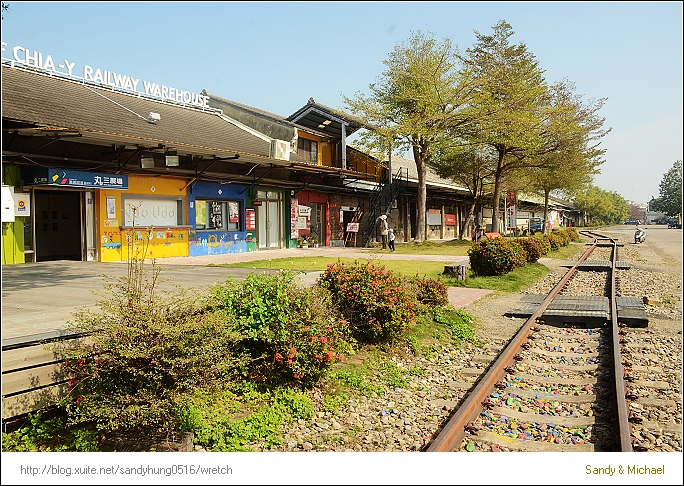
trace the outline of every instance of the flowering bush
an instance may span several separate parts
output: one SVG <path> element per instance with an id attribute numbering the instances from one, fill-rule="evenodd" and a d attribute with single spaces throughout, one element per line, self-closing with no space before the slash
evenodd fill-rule
<path id="1" fill-rule="evenodd" d="M 292 272 L 281 272 L 274 275 L 251 274 L 241 284 L 229 282 L 221 286 L 214 286 L 213 290 L 221 308 L 225 308 L 237 321 L 237 329 L 246 337 L 240 344 L 254 359 L 250 372 L 253 378 L 276 382 L 296 381 L 307 385 L 315 382 L 335 363 L 344 359 L 344 355 L 351 353 L 353 346 L 346 321 L 333 306 L 328 292 L 319 288 L 302 288 L 295 285 Z"/>
<path id="2" fill-rule="evenodd" d="M 576 227 L 569 227 L 563 230 L 563 231 L 567 232 L 568 236 L 569 235 L 571 243 L 572 242 L 581 242 L 582 240 L 579 234 L 575 228 Z"/>
<path id="3" fill-rule="evenodd" d="M 522 247 L 526 253 L 527 257 L 527 262 L 533 263 L 537 262 L 539 258 L 541 258 L 543 249 L 541 244 L 538 238 L 531 237 L 533 238 L 522 238 L 517 240 Z"/>
<path id="4" fill-rule="evenodd" d="M 556 251 L 563 246 L 566 246 L 564 238 L 560 234 L 556 233 L 547 233 L 543 236 L 549 243 L 552 251 Z"/>
<path id="5" fill-rule="evenodd" d="M 521 246 L 503 238 L 496 238 L 492 239 L 483 239 L 472 245 L 468 252 L 470 259 L 471 270 L 477 275 L 485 276 L 502 275 L 509 273 L 514 269 L 525 265 L 527 260 L 527 255 Z"/>
<path id="6" fill-rule="evenodd" d="M 551 250 L 551 245 L 548 239 L 543 235 L 534 235 L 527 238 L 535 242 L 536 242 L 541 250 L 541 255 L 544 256 L 548 254 Z"/>
<path id="7" fill-rule="evenodd" d="M 440 281 L 426 278 L 422 279 L 416 276 L 412 282 L 416 289 L 417 298 L 420 303 L 432 307 L 440 307 L 448 304 L 448 293 L 446 285 Z"/>
<path id="8" fill-rule="evenodd" d="M 54 351 L 65 357 L 63 368 L 71 378 L 67 384 L 69 392 L 63 402 L 68 414 L 68 425 L 84 424 L 93 425 L 99 430 L 106 431 L 144 427 L 150 427 L 159 430 L 173 430 L 175 422 L 175 410 L 188 394 L 199 388 L 212 389 L 222 386 L 224 380 L 236 375 L 244 361 L 234 349 L 239 338 L 233 330 L 230 316 L 208 310 L 203 299 L 180 292 L 163 298 L 151 292 L 141 299 L 139 293 L 130 293 L 130 281 L 118 287 L 105 282 L 109 300 L 99 302 L 100 311 L 82 310 L 68 326 L 72 331 L 89 332 L 91 336 L 74 348 L 59 343 L 53 346 Z"/>
<path id="9" fill-rule="evenodd" d="M 338 263 L 329 265 L 319 279 L 320 286 L 330 291 L 333 302 L 341 311 L 349 323 L 354 337 L 360 341 L 368 343 L 394 341 L 401 337 L 415 320 L 418 302 L 409 285 L 383 267 L 377 268 L 370 262 L 365 264 L 356 262 L 350 265 L 338 261 Z"/>

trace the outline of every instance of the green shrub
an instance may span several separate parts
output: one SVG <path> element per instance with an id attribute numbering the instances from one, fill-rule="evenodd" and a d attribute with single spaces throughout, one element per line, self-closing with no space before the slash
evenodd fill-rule
<path id="1" fill-rule="evenodd" d="M 453 339 L 459 344 L 464 341 L 475 344 L 479 344 L 475 338 L 475 332 L 472 326 L 474 322 L 474 317 L 470 314 L 460 309 L 448 308 L 446 309 L 435 309 L 434 314 L 435 321 L 445 325 Z"/>
<path id="2" fill-rule="evenodd" d="M 564 240 L 559 234 L 555 233 L 547 233 L 543 236 L 548 242 L 551 248 L 551 251 L 556 251 L 564 245 Z"/>
<path id="3" fill-rule="evenodd" d="M 241 283 L 230 282 L 212 287 L 218 307 L 225 309 L 236 321 L 237 328 L 244 338 L 240 343 L 240 349 L 244 349 L 252 358 L 250 378 L 278 383 L 294 380 L 305 385 L 315 383 L 335 362 L 342 361 L 353 349 L 353 342 L 350 338 L 347 322 L 332 304 L 330 293 L 321 288 L 307 288 L 297 287 L 292 272 L 280 272 L 273 275 L 251 274 Z"/>
<path id="4" fill-rule="evenodd" d="M 420 278 L 417 276 L 411 281 L 416 288 L 416 294 L 419 302 L 430 307 L 440 307 L 448 304 L 448 293 L 446 285 L 442 282 L 438 280 L 426 278 Z"/>
<path id="5" fill-rule="evenodd" d="M 538 238 L 522 238 L 517 240 L 522 247 L 525 251 L 527 256 L 527 262 L 533 263 L 538 261 L 538 260 L 542 255 L 542 246 Z"/>
<path id="6" fill-rule="evenodd" d="M 122 277 L 118 283 L 104 282 L 106 299 L 98 302 L 99 311 L 81 310 L 75 314 L 75 320 L 67 325 L 70 330 L 90 333 L 90 339 L 75 348 L 65 347 L 59 343 L 50 347 L 66 357 L 62 367 L 73 377 L 69 382 L 70 392 L 63 402 L 70 424 L 91 423 L 99 430 L 109 431 L 130 428 L 149 427 L 159 430 L 169 430 L 173 428 L 175 406 L 188 393 L 197 388 L 219 387 L 224 380 L 236 374 L 247 358 L 234 354 L 235 346 L 241 337 L 234 331 L 230 315 L 210 308 L 205 296 L 180 291 L 163 296 L 156 294 L 157 270 L 153 269 L 151 280 L 144 272 L 142 259 L 130 263 L 128 276 Z"/>
<path id="7" fill-rule="evenodd" d="M 314 406 L 309 398 L 292 388 L 277 388 L 272 392 L 259 393 L 254 390 L 244 395 L 240 401 L 243 408 L 249 408 L 248 413 L 238 407 L 223 408 L 217 404 L 235 403 L 236 398 L 226 391 L 216 394 L 197 393 L 181 404 L 177 413 L 181 430 L 193 431 L 195 438 L 195 442 L 213 451 L 226 452 L 252 451 L 252 443 L 263 444 L 267 449 L 281 443 L 280 430 L 282 424 L 300 419 L 308 420 L 314 415 Z"/>
<path id="8" fill-rule="evenodd" d="M 504 275 L 510 272 L 515 268 L 525 265 L 527 257 L 520 245 L 516 245 L 509 241 L 503 238 L 495 238 L 493 239 L 483 239 L 476 243 L 474 243 L 468 251 L 471 269 L 475 275 L 484 276 Z"/>
<path id="9" fill-rule="evenodd" d="M 548 239 L 543 235 L 534 235 L 527 238 L 535 242 L 536 242 L 541 250 L 541 255 L 544 256 L 548 254 L 551 250 L 551 245 Z"/>
<path id="10" fill-rule="evenodd" d="M 329 265 L 319 279 L 319 284 L 330 291 L 334 303 L 341 311 L 348 322 L 356 339 L 365 343 L 392 342 L 398 340 L 415 320 L 419 304 L 415 294 L 406 282 L 383 267 L 377 268 L 370 262 L 366 264 L 355 262 L 351 265 L 338 261 L 338 263 Z"/>

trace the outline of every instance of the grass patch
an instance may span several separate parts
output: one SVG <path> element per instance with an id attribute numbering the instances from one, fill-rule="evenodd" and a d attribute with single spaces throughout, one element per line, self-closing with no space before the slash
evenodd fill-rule
<path id="1" fill-rule="evenodd" d="M 291 257 L 274 259 L 260 260 L 227 264 L 216 264 L 210 266 L 216 266 L 242 268 L 277 269 L 296 271 L 324 271 L 328 265 L 343 262 L 347 264 L 362 261 L 370 261 L 377 267 L 383 266 L 394 273 L 410 277 L 417 276 L 427 278 L 438 279 L 444 268 L 444 262 L 401 260 L 380 260 L 376 259 L 362 260 L 355 258 L 311 257 Z"/>
<path id="2" fill-rule="evenodd" d="M 466 279 L 462 281 L 452 278 L 445 278 L 446 284 L 450 286 L 459 287 L 490 289 L 507 293 L 514 293 L 531 286 L 550 272 L 549 268 L 539 263 L 533 263 L 517 269 L 505 275 L 497 276 L 473 276 L 470 272 Z"/>
<path id="3" fill-rule="evenodd" d="M 396 254 L 402 254 L 439 255 L 462 256 L 467 256 L 467 252 L 473 243 L 469 240 L 458 240 L 456 239 L 439 243 L 430 241 L 402 243 L 396 243 Z M 371 253 L 385 253 L 387 252 L 379 249 L 370 250 Z"/>

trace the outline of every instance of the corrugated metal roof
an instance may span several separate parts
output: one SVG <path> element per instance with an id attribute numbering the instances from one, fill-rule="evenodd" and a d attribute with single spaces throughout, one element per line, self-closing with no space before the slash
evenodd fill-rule
<path id="1" fill-rule="evenodd" d="M 184 148 L 189 153 L 220 152 L 269 157 L 270 143 L 222 119 L 215 113 L 165 103 L 105 88 L 2 65 L 2 115 L 4 119 L 26 122 L 37 125 L 77 130 L 90 137 L 122 137 L 132 144 L 139 143 L 145 145 L 162 144 L 176 148 Z M 145 120 L 150 112 L 159 113 L 160 119 L 155 125 Z"/>

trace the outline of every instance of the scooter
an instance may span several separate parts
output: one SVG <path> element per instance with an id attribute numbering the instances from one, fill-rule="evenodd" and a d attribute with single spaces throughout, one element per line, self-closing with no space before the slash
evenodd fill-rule
<path id="1" fill-rule="evenodd" d="M 644 242 L 646 238 L 646 234 L 645 230 L 642 229 L 637 226 L 636 229 L 634 236 L 634 242 L 635 244 L 642 243 Z"/>

